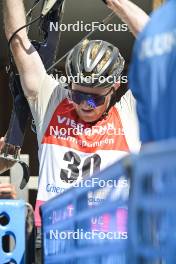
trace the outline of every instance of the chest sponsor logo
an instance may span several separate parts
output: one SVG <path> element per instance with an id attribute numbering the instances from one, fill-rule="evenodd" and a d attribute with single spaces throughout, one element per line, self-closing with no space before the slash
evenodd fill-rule
<path id="1" fill-rule="evenodd" d="M 125 135 L 121 121 L 117 111 L 114 107 L 107 119 L 103 119 L 92 125 L 84 122 L 80 120 L 76 113 L 74 109 L 69 109 L 65 100 L 58 106 L 51 120 L 47 130 L 44 136 L 42 143 L 51 144 L 61 145 L 67 147 L 80 151 L 94 153 L 98 150 L 117 150 L 128 151 L 129 149 L 126 140 Z M 63 109 L 65 109 L 63 114 L 62 115 Z"/>

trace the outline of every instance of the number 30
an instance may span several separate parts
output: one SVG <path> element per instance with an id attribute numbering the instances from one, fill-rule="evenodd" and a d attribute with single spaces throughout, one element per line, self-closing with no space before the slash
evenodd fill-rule
<path id="1" fill-rule="evenodd" d="M 62 180 L 63 181 L 67 183 L 71 183 L 75 182 L 78 178 L 79 176 L 79 172 L 81 171 L 83 180 L 86 177 L 90 176 L 91 168 L 93 172 L 93 173 L 98 172 L 100 171 L 101 159 L 99 155 L 97 154 L 95 154 L 85 159 L 85 160 L 81 169 L 77 168 L 79 167 L 81 163 L 81 159 L 77 153 L 70 151 L 68 152 L 66 152 L 63 158 L 64 161 L 70 162 L 67 167 L 69 169 L 61 169 L 60 176 Z"/>

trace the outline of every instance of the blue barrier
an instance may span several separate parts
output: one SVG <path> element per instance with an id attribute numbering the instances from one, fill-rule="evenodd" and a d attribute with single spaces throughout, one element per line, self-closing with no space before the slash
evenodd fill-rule
<path id="1" fill-rule="evenodd" d="M 128 227 L 129 243 L 129 257 L 132 261 L 133 264 L 176 264 L 176 141 L 170 141 L 153 144 L 145 149 L 138 157 L 133 158 L 133 163 L 132 178 L 130 190 L 129 209 L 129 223 Z"/>
<path id="2" fill-rule="evenodd" d="M 93 187 L 87 187 L 73 188 L 61 195 L 49 201 L 41 207 L 43 226 L 43 256 L 45 264 L 93 264 L 91 263 L 102 264 L 176 264 L 176 190 L 176 141 L 168 141 L 166 142 L 152 144 L 143 151 L 138 156 L 132 155 L 115 164 L 98 175 L 99 180 L 103 180 L 107 183 L 110 180 L 119 180 L 122 175 L 130 180 L 130 191 L 129 202 L 127 188 L 102 188 L 97 184 Z M 106 235 L 109 231 L 125 233 L 127 230 L 126 222 L 127 212 L 128 207 L 128 240 L 124 239 L 101 239 L 98 235 L 92 239 L 78 239 L 74 238 L 68 239 L 59 236 L 62 232 L 67 233 L 82 230 L 84 234 L 91 231 L 92 232 L 96 230 L 98 234 L 103 231 Z M 94 202 L 93 197 L 97 197 L 97 191 L 104 191 L 104 200 L 91 204 L 89 198 Z M 102 219 L 103 225 L 97 223 L 98 219 Z M 117 224 L 118 220 L 121 224 Z"/>
<path id="3" fill-rule="evenodd" d="M 23 264 L 25 263 L 25 202 L 21 200 L 0 200 L 0 217 L 5 216 L 6 220 L 7 221 L 5 225 L 1 223 L 0 226 L 0 263 L 2 264 L 12 262 L 10 263 Z M 4 236 L 9 236 L 13 237 L 15 243 L 13 251 L 8 253 L 4 251 L 3 246 L 3 240 Z"/>
<path id="4" fill-rule="evenodd" d="M 91 187 L 87 187 L 85 182 L 83 185 L 77 188 L 75 187 L 65 192 L 61 195 L 49 201 L 41 206 L 43 242 L 43 263 L 48 264 L 64 264 L 77 264 L 81 263 L 88 264 L 96 263 L 101 264 L 126 264 L 127 230 L 127 223 L 128 191 L 129 189 L 127 181 L 124 180 L 126 173 L 122 162 L 109 167 L 98 175 L 90 179 L 94 182 Z M 100 181 L 94 181 L 94 179 L 101 178 L 101 183 L 105 183 L 105 187 L 100 186 Z M 109 180 L 111 180 L 112 186 L 107 185 Z"/>

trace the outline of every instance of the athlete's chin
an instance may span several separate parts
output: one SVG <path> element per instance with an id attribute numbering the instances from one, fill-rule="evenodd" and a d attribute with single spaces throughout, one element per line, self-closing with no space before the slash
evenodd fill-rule
<path id="1" fill-rule="evenodd" d="M 79 117 L 85 122 L 89 123 L 97 121 L 101 116 L 94 112 L 94 110 L 90 111 L 91 112 L 86 112 L 81 110 L 81 111 L 78 112 Z"/>

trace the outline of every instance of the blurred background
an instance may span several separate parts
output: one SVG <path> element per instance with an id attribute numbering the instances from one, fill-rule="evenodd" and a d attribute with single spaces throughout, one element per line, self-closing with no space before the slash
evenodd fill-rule
<path id="1" fill-rule="evenodd" d="M 84 24 L 93 22 L 100 22 L 111 12 L 101 0 L 65 0 L 65 9 L 62 23 L 68 24 L 71 23 L 75 23 L 82 20 Z M 6 66 L 8 65 L 7 48 L 7 42 L 4 34 L 2 14 L 2 1 L 0 1 L 0 136 L 4 135 L 8 127 L 10 116 L 12 109 L 12 99 L 9 91 L 8 82 L 8 75 L 6 72 Z M 110 42 L 119 48 L 122 55 L 126 61 L 126 72 L 130 61 L 134 39 L 132 35 L 129 31 L 122 32 L 107 32 L 109 31 L 100 32 L 96 31 L 91 37 L 91 39 L 101 39 Z M 38 173 L 37 143 L 35 134 L 31 131 L 29 122 L 26 132 L 24 145 L 21 153 L 29 154 L 30 158 L 30 174 L 37 177 Z M 66 32 L 61 32 L 61 37 L 58 55 L 57 58 L 61 57 L 85 36 L 88 32 Z M 148 13 L 151 12 L 154 4 L 152 0 L 132 0 L 135 3 Z M 39 34 L 38 29 L 38 25 L 34 25 L 30 33 L 31 40 L 38 39 Z M 123 23 L 116 16 L 108 23 L 114 23 L 118 26 Z M 25 0 L 26 10 L 29 10 L 33 3 L 33 0 Z M 64 65 L 65 61 L 62 61 L 57 67 L 58 70 L 64 71 Z M 36 191 L 31 191 L 30 195 L 33 201 L 35 201 Z M 41 11 L 41 4 L 34 15 L 34 16 Z M 125 89 L 122 85 L 122 90 Z"/>

